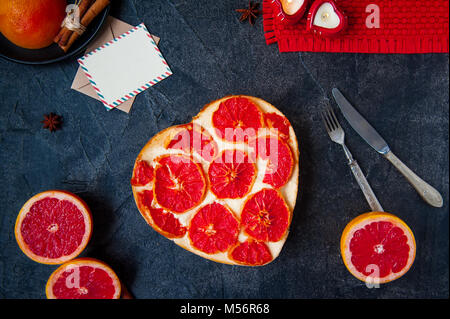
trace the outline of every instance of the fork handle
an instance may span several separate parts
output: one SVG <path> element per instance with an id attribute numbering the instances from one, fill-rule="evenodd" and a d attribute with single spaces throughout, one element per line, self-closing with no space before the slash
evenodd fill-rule
<path id="1" fill-rule="evenodd" d="M 357 181 L 359 186 L 363 193 L 369 205 L 374 212 L 383 212 L 384 210 L 378 200 L 366 178 L 357 162 L 353 157 L 348 149 L 344 143 L 343 147 L 345 152 L 348 159 L 348 163 L 354 176 Z"/>
<path id="2" fill-rule="evenodd" d="M 374 212 L 383 212 L 384 210 L 378 200 L 362 171 L 356 160 L 353 159 L 349 164 L 350 167 L 369 205 Z"/>
<path id="3" fill-rule="evenodd" d="M 416 190 L 421 197 L 430 205 L 436 207 L 443 207 L 443 200 L 441 194 L 434 188 L 423 180 L 418 176 L 390 151 L 384 155 L 400 172 Z"/>

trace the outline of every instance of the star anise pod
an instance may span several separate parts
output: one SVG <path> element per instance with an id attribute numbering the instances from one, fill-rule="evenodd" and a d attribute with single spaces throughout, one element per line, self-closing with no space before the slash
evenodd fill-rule
<path id="1" fill-rule="evenodd" d="M 240 17 L 239 21 L 242 22 L 246 20 L 252 25 L 254 25 L 255 20 L 261 12 L 258 8 L 259 7 L 259 3 L 254 3 L 250 1 L 249 2 L 248 8 L 242 9 L 236 9 L 237 12 L 241 13 L 241 17 Z"/>
<path id="2" fill-rule="evenodd" d="M 56 114 L 52 113 L 49 114 L 45 115 L 44 116 L 44 120 L 40 122 L 43 123 L 43 128 L 50 130 L 52 132 L 53 132 L 60 129 L 60 126 L 62 122 L 62 117 Z"/>

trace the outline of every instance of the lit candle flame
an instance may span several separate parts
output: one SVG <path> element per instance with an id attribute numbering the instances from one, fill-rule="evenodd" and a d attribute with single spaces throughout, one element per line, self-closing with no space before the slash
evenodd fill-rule
<path id="1" fill-rule="evenodd" d="M 297 0 L 281 0 L 282 7 L 284 12 L 287 14 L 291 15 L 296 13 L 302 6 L 304 2 L 305 1 Z"/>

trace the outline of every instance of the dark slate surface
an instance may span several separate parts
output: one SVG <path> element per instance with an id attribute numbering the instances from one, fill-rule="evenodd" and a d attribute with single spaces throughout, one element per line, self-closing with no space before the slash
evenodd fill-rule
<path id="1" fill-rule="evenodd" d="M 0 60 L 0 204 L 0 298 L 45 298 L 44 288 L 47 279 L 56 266 L 39 265 L 23 255 L 16 244 L 13 231 L 17 213 L 25 201 L 34 194 L 49 189 L 64 189 L 75 192 L 85 200 L 93 210 L 94 230 L 92 240 L 82 255 L 102 259 L 114 268 L 136 298 L 440 298 L 449 296 L 449 205 L 448 123 L 449 115 L 449 72 L 448 55 L 389 55 L 290 53 L 280 54 L 276 46 L 265 45 L 261 17 L 254 26 L 239 23 L 235 9 L 248 5 L 244 0 L 220 1 L 191 1 L 173 0 L 147 1 L 127 0 L 113 5 L 112 14 L 134 25 L 144 21 L 151 32 L 161 37 L 160 47 L 175 74 L 138 96 L 130 115 L 117 111 L 107 112 L 98 102 L 69 89 L 77 68 L 75 60 L 47 66 L 27 66 Z M 180 248 L 153 231 L 138 213 L 132 195 L 129 181 L 135 157 L 149 138 L 170 125 L 187 122 L 205 103 L 229 94 L 247 94 L 260 97 L 276 105 L 290 120 L 299 139 L 301 158 L 300 193 L 291 228 L 291 233 L 279 258 L 268 266 L 252 268 L 224 265 L 205 260 Z M 438 209 L 427 206 L 393 167 L 364 143 L 340 116 L 347 135 L 348 145 L 361 165 L 385 209 L 405 220 L 413 230 L 417 241 L 417 255 L 413 267 L 404 277 L 379 289 L 370 289 L 349 274 L 340 258 L 339 241 L 342 230 L 351 219 L 369 209 L 346 164 L 342 150 L 328 139 L 318 115 L 321 104 L 333 86 L 338 86 L 385 138 L 399 157 L 440 191 L 444 198 L 444 208 Z M 54 111 L 64 117 L 64 129 L 53 134 L 41 128 L 42 115 Z"/>

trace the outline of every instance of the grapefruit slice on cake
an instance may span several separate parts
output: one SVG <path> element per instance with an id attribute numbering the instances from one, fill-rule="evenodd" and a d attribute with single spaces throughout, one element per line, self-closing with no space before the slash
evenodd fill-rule
<path id="1" fill-rule="evenodd" d="M 241 223 L 245 232 L 253 238 L 259 241 L 263 241 L 276 242 L 282 239 L 288 228 L 290 221 L 290 213 L 287 205 L 279 192 L 273 189 L 266 188 L 254 194 L 245 202 L 241 215 Z"/>
<path id="2" fill-rule="evenodd" d="M 140 210 L 144 215 L 144 218 L 151 223 L 152 223 L 156 231 L 169 238 L 182 237 L 186 232 L 186 227 L 182 226 L 178 219 L 174 215 L 174 214 L 165 210 L 161 208 L 157 208 L 153 207 L 153 197 L 154 199 L 153 191 L 149 190 L 144 190 L 137 194 L 138 200 L 138 206 Z"/>
<path id="3" fill-rule="evenodd" d="M 232 97 L 225 100 L 220 103 L 218 109 L 212 114 L 212 123 L 216 130 L 218 136 L 227 141 L 232 142 L 238 142 L 247 141 L 248 138 L 256 136 L 259 129 L 263 127 L 263 115 L 255 103 L 253 103 L 250 99 L 243 97 Z"/>
<path id="4" fill-rule="evenodd" d="M 230 258 L 239 264 L 243 265 L 252 266 L 256 266 L 263 265 L 269 263 L 272 259 L 271 251 L 265 243 L 252 240 L 248 240 L 238 244 L 230 251 L 229 256 Z"/>
<path id="5" fill-rule="evenodd" d="M 274 112 L 272 113 L 264 113 L 264 122 L 267 128 L 273 132 L 274 134 L 279 135 L 279 137 L 285 141 L 289 139 L 290 125 L 291 127 L 290 123 L 287 118 L 282 115 L 281 115 Z"/>
<path id="6" fill-rule="evenodd" d="M 168 155 L 161 157 L 158 161 L 158 165 L 155 171 L 155 199 L 160 206 L 170 211 L 177 213 L 182 213 L 198 205 L 202 200 L 205 194 L 206 188 L 206 181 L 201 166 L 188 157 L 180 155 Z"/>
<path id="7" fill-rule="evenodd" d="M 361 215 L 352 220 L 345 228 L 342 234 L 340 246 L 341 246 L 341 254 L 345 265 L 352 275 L 363 281 L 373 283 L 386 283 L 397 279 L 404 275 L 411 267 L 415 258 L 416 246 L 414 235 L 406 223 L 394 215 L 383 212 L 369 212 Z"/>
<path id="8" fill-rule="evenodd" d="M 74 258 L 80 254 L 86 246 L 91 236 L 92 228 L 92 220 L 90 211 L 86 203 L 79 197 L 69 192 L 56 190 L 52 190 L 37 194 L 28 200 L 21 209 L 18 215 L 15 226 L 15 237 L 20 248 L 28 257 L 37 262 L 47 264 L 61 264 Z"/>
<path id="9" fill-rule="evenodd" d="M 194 153 L 202 157 L 205 161 L 210 161 L 216 157 L 218 148 L 217 144 L 207 130 L 206 130 L 199 125 L 195 125 L 192 123 L 189 124 L 181 125 L 173 129 L 176 131 L 179 130 L 175 135 L 168 143 L 167 148 L 170 149 L 177 149 L 182 150 L 187 153 Z"/>
<path id="10" fill-rule="evenodd" d="M 239 223 L 231 211 L 224 206 L 218 203 L 213 203 L 204 206 L 194 215 L 190 222 L 189 229 L 189 237 L 193 246 L 203 252 L 210 254 L 227 251 L 229 247 L 235 244 L 239 231 Z"/>
<path id="11" fill-rule="evenodd" d="M 131 186 L 138 209 L 145 220 L 153 229 L 183 248 L 204 258 L 222 263 L 249 266 L 262 266 L 274 261 L 280 253 L 288 235 L 298 191 L 299 155 L 297 139 L 293 128 L 282 112 L 268 102 L 252 96 L 239 95 L 224 97 L 205 105 L 190 123 L 173 126 L 163 130 L 150 139 L 137 156 L 133 169 Z"/>
<path id="12" fill-rule="evenodd" d="M 254 149 L 256 157 L 260 158 L 267 162 L 263 182 L 264 182 L 278 189 L 285 185 L 291 176 L 294 163 L 293 155 L 288 145 L 280 137 L 264 136 L 253 140 L 250 142 L 250 146 Z"/>
<path id="13" fill-rule="evenodd" d="M 121 284 L 115 272 L 105 263 L 92 258 L 80 258 L 68 262 L 62 265 L 53 272 L 47 282 L 46 289 L 46 295 L 48 299 L 119 299 L 121 295 Z"/>
<path id="14" fill-rule="evenodd" d="M 209 166 L 208 175 L 211 191 L 215 194 L 217 198 L 242 198 L 249 192 L 256 178 L 256 165 L 250 161 L 249 157 L 245 152 L 238 150 L 224 150 L 222 154 L 213 161 Z"/>
<path id="15" fill-rule="evenodd" d="M 145 161 L 139 161 L 136 165 L 133 176 L 131 180 L 131 184 L 134 186 L 144 186 L 148 184 L 153 180 L 154 172 L 153 167 L 152 167 Z"/>

